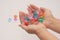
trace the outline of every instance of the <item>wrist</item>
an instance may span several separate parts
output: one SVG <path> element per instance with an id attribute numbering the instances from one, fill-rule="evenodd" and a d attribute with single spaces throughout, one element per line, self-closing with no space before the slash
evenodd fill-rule
<path id="1" fill-rule="evenodd" d="M 48 26 L 48 28 L 55 27 L 57 20 L 56 18 L 52 18 L 51 17 L 50 22 Z"/>
<path id="2" fill-rule="evenodd" d="M 49 30 L 44 29 L 43 30 L 37 31 L 36 35 L 42 40 L 57 40 L 57 38 L 49 32 L 47 31 Z"/>
<path id="3" fill-rule="evenodd" d="M 44 28 L 41 29 L 36 31 L 36 35 L 41 34 L 42 34 L 48 30 Z"/>
<path id="4" fill-rule="evenodd" d="M 48 31 L 44 29 L 42 30 L 40 30 L 36 32 L 36 34 L 40 39 L 45 40 L 46 39 L 47 40 L 48 38 L 47 39 L 48 35 L 47 36 L 48 32 Z"/>

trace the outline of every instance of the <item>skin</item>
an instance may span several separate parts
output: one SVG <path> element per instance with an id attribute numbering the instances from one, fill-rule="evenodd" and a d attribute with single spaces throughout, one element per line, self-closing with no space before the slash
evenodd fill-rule
<path id="1" fill-rule="evenodd" d="M 51 10 L 44 8 L 40 7 L 42 8 L 39 8 L 34 5 L 29 5 L 31 6 L 27 6 L 29 7 L 27 8 L 30 13 L 35 10 L 37 9 L 38 11 L 39 9 L 43 10 L 44 14 L 44 19 L 45 19 L 43 23 L 47 28 L 52 29 L 52 30 L 57 32 L 60 33 L 60 19 L 56 19 L 52 14 Z"/>
<path id="2" fill-rule="evenodd" d="M 48 9 L 43 8 L 39 8 L 33 5 L 29 5 L 27 9 L 29 14 L 33 12 L 33 11 L 37 9 L 38 11 L 40 9 L 44 11 L 44 16 L 45 14 L 43 23 L 38 23 L 37 25 L 31 24 L 33 25 L 25 26 L 24 23 L 24 17 L 28 15 L 23 12 L 19 12 L 19 15 L 21 23 L 19 26 L 25 30 L 29 33 L 31 34 L 35 34 L 40 38 L 38 39 L 45 40 L 58 40 L 56 37 L 49 32 L 48 32 L 47 28 L 49 28 L 59 33 L 60 33 L 59 29 L 60 31 L 59 27 L 60 28 L 59 26 L 60 22 L 56 20 L 58 20 L 59 19 L 55 19 L 51 13 L 52 12 Z M 58 25 L 58 23 L 59 23 L 59 24 Z"/>

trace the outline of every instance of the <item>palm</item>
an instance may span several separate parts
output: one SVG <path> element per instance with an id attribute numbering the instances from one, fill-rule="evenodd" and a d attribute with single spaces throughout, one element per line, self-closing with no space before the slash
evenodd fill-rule
<path id="1" fill-rule="evenodd" d="M 52 21 L 50 21 L 54 18 L 53 15 L 52 15 L 50 10 L 48 9 L 43 8 L 39 8 L 33 5 L 30 5 L 28 8 L 28 12 L 30 13 L 34 11 L 35 10 L 39 10 L 39 9 L 43 11 L 44 13 L 44 22 L 42 22 L 46 25 L 52 24 Z"/>

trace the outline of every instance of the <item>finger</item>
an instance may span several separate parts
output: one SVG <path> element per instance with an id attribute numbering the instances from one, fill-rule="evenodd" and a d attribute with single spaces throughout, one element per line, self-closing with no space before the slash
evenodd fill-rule
<path id="1" fill-rule="evenodd" d="M 37 6 L 30 4 L 31 7 L 36 10 L 39 9 Z"/>
<path id="2" fill-rule="evenodd" d="M 30 4 L 29 7 L 33 10 L 31 11 L 35 11 L 35 10 Z"/>
<path id="3" fill-rule="evenodd" d="M 30 8 L 27 8 L 29 14 L 33 13 L 32 12 Z"/>
<path id="4" fill-rule="evenodd" d="M 35 10 L 30 6 L 29 5 L 27 9 L 29 14 L 30 13 L 31 13 Z"/>
<path id="5" fill-rule="evenodd" d="M 40 9 L 34 5 L 30 4 L 30 6 L 33 10 L 33 12 L 36 11 L 39 13 Z"/>
<path id="6" fill-rule="evenodd" d="M 19 18 L 21 23 L 24 24 L 24 20 L 25 14 L 24 12 L 19 12 Z"/>
<path id="7" fill-rule="evenodd" d="M 54 16 L 50 13 L 52 13 L 50 9 L 47 9 L 42 7 L 40 8 L 44 13 L 45 17 L 43 18 L 45 19 L 51 16 L 53 17 Z"/>
<path id="8" fill-rule="evenodd" d="M 29 29 L 28 28 L 28 27 L 22 24 L 18 25 L 25 30 Z"/>
<path id="9" fill-rule="evenodd" d="M 41 7 L 39 8 L 43 11 L 49 10 L 48 9 Z"/>

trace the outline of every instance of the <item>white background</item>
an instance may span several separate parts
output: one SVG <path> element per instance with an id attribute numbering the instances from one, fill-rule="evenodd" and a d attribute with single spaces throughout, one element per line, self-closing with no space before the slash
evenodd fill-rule
<path id="1" fill-rule="evenodd" d="M 19 11 L 21 11 L 21 10 L 25 12 L 27 12 L 26 7 L 27 9 L 27 5 L 32 4 L 33 4 L 39 7 L 43 7 L 51 9 L 52 12 L 55 17 L 60 19 L 60 0 L 0 0 L 0 40 L 39 40 L 37 36 L 35 35 L 29 34 L 23 30 L 23 29 L 18 26 L 19 22 L 19 18 L 17 22 L 14 22 L 13 17 L 14 14 L 18 15 Z M 60 34 L 54 32 L 50 30 L 49 31 L 58 38 L 60 39 Z M 11 17 L 12 18 L 12 22 L 10 23 L 8 22 L 8 18 Z"/>

